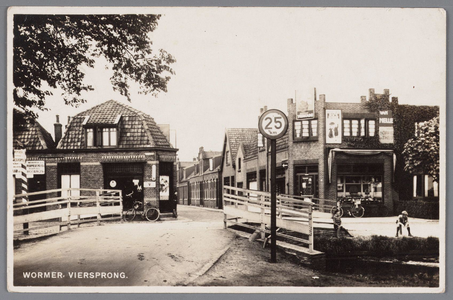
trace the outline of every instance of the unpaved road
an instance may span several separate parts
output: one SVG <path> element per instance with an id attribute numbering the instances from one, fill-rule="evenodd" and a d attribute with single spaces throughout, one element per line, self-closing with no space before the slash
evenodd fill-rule
<path id="1" fill-rule="evenodd" d="M 233 233 L 223 229 L 223 213 L 216 211 L 210 211 L 192 207 L 180 206 L 178 220 L 168 219 L 154 223 L 142 221 L 127 223 L 112 223 L 101 226 L 84 227 L 39 241 L 24 243 L 14 250 L 14 285 L 20 286 L 159 286 L 186 285 L 196 278 L 224 252 L 234 237 Z"/>

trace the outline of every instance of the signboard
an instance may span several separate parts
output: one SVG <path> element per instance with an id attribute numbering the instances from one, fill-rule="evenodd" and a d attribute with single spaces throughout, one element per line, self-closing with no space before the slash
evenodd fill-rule
<path id="1" fill-rule="evenodd" d="M 379 111 L 379 139 L 380 143 L 387 144 L 393 144 L 394 142 L 394 136 L 393 119 L 393 115 L 391 110 L 386 110 L 384 111 Z"/>
<path id="2" fill-rule="evenodd" d="M 156 186 L 156 182 L 154 181 L 145 181 L 144 183 L 144 187 L 147 188 L 155 188 Z"/>
<path id="3" fill-rule="evenodd" d="M 326 110 L 326 144 L 340 144 L 342 141 L 342 119 L 341 110 Z"/>
<path id="4" fill-rule="evenodd" d="M 169 176 L 165 175 L 161 175 L 160 178 L 160 200 L 169 200 L 170 180 Z"/>
<path id="5" fill-rule="evenodd" d="M 279 110 L 275 109 L 271 109 L 263 113 L 260 118 L 258 124 L 258 128 L 262 135 L 270 139 L 276 139 L 283 136 L 286 132 L 288 127 L 288 122 L 287 118 L 285 114 Z"/>
<path id="6" fill-rule="evenodd" d="M 13 157 L 14 162 L 16 162 L 25 163 L 26 159 L 26 150 L 24 149 L 15 149 L 14 152 L 14 159 Z"/>
<path id="7" fill-rule="evenodd" d="M 45 174 L 45 162 L 43 161 L 27 161 L 26 164 L 27 171 L 27 175 L 31 175 L 29 176 L 36 175 L 41 175 Z"/>
<path id="8" fill-rule="evenodd" d="M 315 96 L 311 92 L 305 93 L 301 93 L 303 92 L 296 91 L 296 118 L 299 119 L 310 119 L 314 118 L 314 100 Z"/>

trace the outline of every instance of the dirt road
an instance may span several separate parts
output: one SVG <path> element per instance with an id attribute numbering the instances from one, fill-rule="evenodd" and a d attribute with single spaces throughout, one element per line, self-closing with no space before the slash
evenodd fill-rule
<path id="1" fill-rule="evenodd" d="M 233 233 L 223 229 L 223 213 L 181 206 L 179 210 L 180 217 L 176 220 L 170 219 L 154 223 L 144 221 L 128 223 L 113 223 L 76 229 L 41 241 L 24 244 L 14 251 L 14 285 L 19 286 L 165 286 L 185 285 L 197 277 L 221 255 L 234 237 Z"/>

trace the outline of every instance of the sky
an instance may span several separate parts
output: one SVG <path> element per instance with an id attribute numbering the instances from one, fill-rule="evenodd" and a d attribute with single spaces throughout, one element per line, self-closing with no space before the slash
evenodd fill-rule
<path id="1" fill-rule="evenodd" d="M 152 34 L 155 49 L 164 49 L 175 57 L 177 61 L 172 67 L 176 73 L 168 83 L 168 93 L 160 93 L 158 97 L 137 94 L 137 87 L 133 86 L 130 103 L 118 93 L 113 91 L 109 79 L 111 74 L 103 60 L 99 59 L 94 69 L 86 68 L 86 79 L 96 90 L 84 95 L 89 102 L 76 109 L 64 105 L 57 92 L 46 100 L 51 111 L 40 113 L 39 122 L 52 134 L 56 114 L 60 114 L 60 120 L 65 126 L 68 115 L 73 115 L 112 98 L 143 111 L 153 117 L 158 124 L 170 124 L 172 132 L 172 143 L 179 149 L 178 153 L 180 161 L 189 161 L 196 157 L 200 146 L 207 150 L 222 151 L 225 128 L 256 128 L 260 107 L 276 108 L 286 112 L 287 99 L 296 97 L 309 98 L 315 87 L 318 95 L 325 94 L 327 102 L 359 102 L 362 95 L 368 96 L 370 87 L 383 94 L 383 89 L 389 89 L 392 96 L 397 96 L 400 104 L 429 105 L 438 105 L 445 109 L 446 89 L 446 44 L 445 13 L 440 9 L 355 8 L 136 8 L 126 11 L 122 8 L 111 12 L 126 13 L 162 13 L 157 29 Z M 84 13 L 96 13 L 92 8 Z"/>

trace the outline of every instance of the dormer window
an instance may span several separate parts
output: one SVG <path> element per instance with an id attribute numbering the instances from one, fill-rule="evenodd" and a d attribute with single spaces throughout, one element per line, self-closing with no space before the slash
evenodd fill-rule
<path id="1" fill-rule="evenodd" d="M 86 132 L 86 147 L 116 147 L 118 144 L 118 129 L 115 127 L 99 127 L 93 126 L 95 127 L 91 127 L 85 128 Z"/>
<path id="2" fill-rule="evenodd" d="M 115 128 L 102 128 L 102 146 L 105 147 L 113 146 L 117 146 L 117 129 Z"/>

